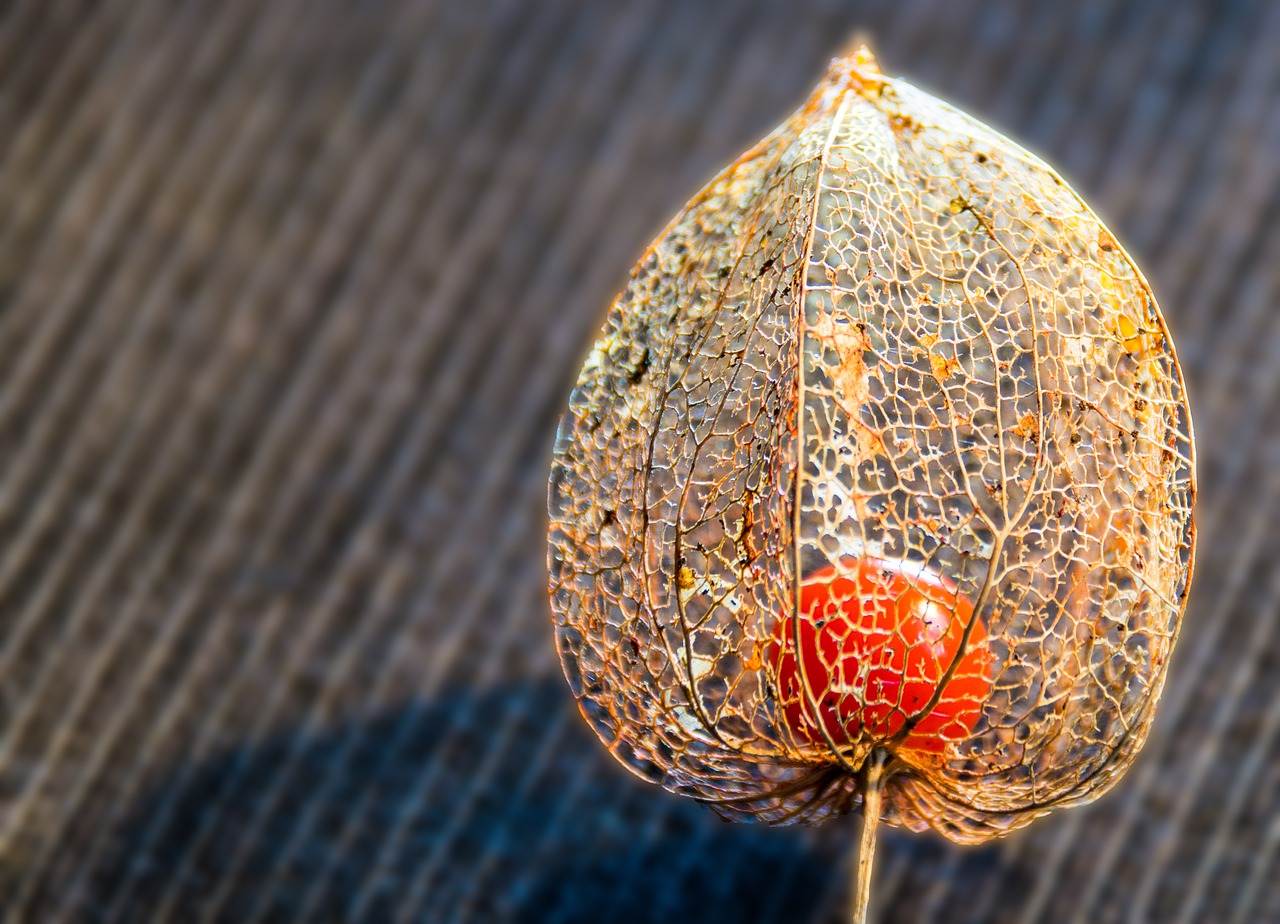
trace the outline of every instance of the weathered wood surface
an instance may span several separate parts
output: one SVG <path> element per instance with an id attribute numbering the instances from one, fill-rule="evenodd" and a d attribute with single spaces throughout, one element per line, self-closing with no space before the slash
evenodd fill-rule
<path id="1" fill-rule="evenodd" d="M 723 824 L 709 811 L 625 776 L 582 727 L 554 657 L 545 588 L 545 487 L 553 424 L 605 308 L 643 245 L 702 181 L 788 113 L 855 28 L 869 34 L 884 65 L 1004 130 L 1057 165 L 1130 248 L 1158 294 L 1187 375 L 1200 450 L 1200 560 L 1191 602 L 1153 739 L 1115 793 L 987 848 L 959 851 L 935 837 L 892 835 L 881 846 L 876 894 L 882 921 L 1263 921 L 1280 919 L 1280 441 L 1280 65 L 1278 4 L 880 2 L 338 2 L 334 0 L 97 3 L 32 0 L 0 11 L 0 921 L 837 921 L 857 825 L 786 831 Z"/>

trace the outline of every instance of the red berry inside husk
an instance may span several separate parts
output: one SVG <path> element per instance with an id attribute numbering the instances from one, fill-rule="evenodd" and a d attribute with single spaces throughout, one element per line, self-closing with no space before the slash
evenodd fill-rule
<path id="1" fill-rule="evenodd" d="M 783 718 L 799 743 L 848 745 L 865 736 L 883 740 L 895 735 L 930 703 L 961 648 L 967 626 L 975 619 L 972 604 L 939 576 L 912 565 L 865 557 L 845 560 L 840 568 L 828 567 L 806 576 L 801 587 L 798 628 L 789 617 L 778 620 L 769 656 L 775 667 Z M 962 655 L 936 703 L 912 728 L 896 749 L 932 763 L 943 757 L 949 747 L 971 735 L 991 690 L 992 655 L 985 644 L 987 633 L 980 619 L 974 623 Z M 804 671 L 794 654 L 797 628 Z M 808 683 L 813 696 L 806 696 L 804 683 Z"/>

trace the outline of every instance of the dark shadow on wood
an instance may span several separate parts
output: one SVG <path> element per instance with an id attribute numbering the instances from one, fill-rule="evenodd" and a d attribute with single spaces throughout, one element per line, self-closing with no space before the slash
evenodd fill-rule
<path id="1" fill-rule="evenodd" d="M 623 772 L 581 726 L 567 691 L 556 681 L 463 692 L 324 730 L 283 735 L 174 770 L 137 802 L 96 870 L 82 920 L 91 921 L 114 909 L 124 921 L 194 921 L 217 900 L 216 921 L 249 919 L 326 921 L 471 920 L 630 922 L 697 920 L 701 923 L 808 920 L 828 895 L 839 869 L 838 838 L 816 838 L 811 831 L 727 825 L 708 809 L 644 783 Z"/>

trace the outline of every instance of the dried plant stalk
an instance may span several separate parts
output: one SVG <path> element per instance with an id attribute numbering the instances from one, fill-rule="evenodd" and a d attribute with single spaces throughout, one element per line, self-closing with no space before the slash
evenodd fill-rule
<path id="1" fill-rule="evenodd" d="M 1115 783 L 1145 741 L 1184 609 L 1194 549 L 1192 424 L 1173 347 L 1148 285 L 1128 255 L 1078 196 L 1040 159 L 968 116 L 901 81 L 885 77 L 864 48 L 835 62 L 806 103 L 782 126 L 734 162 L 688 203 L 641 258 L 584 367 L 558 431 L 550 487 L 550 589 L 560 658 L 585 717 L 617 758 L 642 777 L 710 804 L 729 819 L 812 823 L 861 805 L 868 754 L 884 752 L 882 821 L 973 843 L 1006 833 L 1057 807 L 1090 801 Z"/>

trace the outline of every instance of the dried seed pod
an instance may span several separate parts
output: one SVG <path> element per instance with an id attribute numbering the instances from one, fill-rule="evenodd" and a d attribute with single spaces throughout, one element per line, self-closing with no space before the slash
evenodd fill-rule
<path id="1" fill-rule="evenodd" d="M 1146 738 L 1186 601 L 1194 543 L 1192 429 L 1175 351 L 1145 279 L 1100 221 L 1052 169 L 1005 137 L 910 85 L 884 76 L 864 49 L 836 61 L 801 110 L 697 193 L 641 258 L 586 363 L 559 428 L 550 483 L 550 586 L 560 658 L 583 713 L 616 757 L 643 777 L 712 804 L 728 818 L 810 823 L 875 800 L 886 821 L 972 843 L 1005 833 L 1056 807 L 1091 800 L 1115 782 Z"/>

